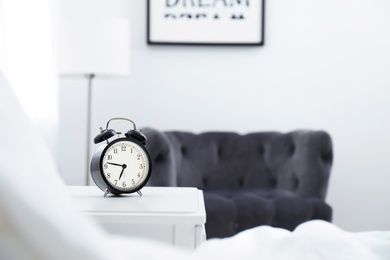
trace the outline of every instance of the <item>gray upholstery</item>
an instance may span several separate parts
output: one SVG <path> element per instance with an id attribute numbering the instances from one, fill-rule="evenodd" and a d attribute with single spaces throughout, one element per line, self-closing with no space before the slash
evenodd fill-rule
<path id="1" fill-rule="evenodd" d="M 207 237 L 227 237 L 246 229 L 261 225 L 270 225 L 292 230 L 302 222 L 312 219 L 320 219 L 331 221 L 332 213 L 331 207 L 325 203 L 325 199 L 333 156 L 332 151 L 332 144 L 330 136 L 325 131 L 296 131 L 288 133 L 268 132 L 251 133 L 244 135 L 228 132 L 209 132 L 198 134 L 186 132 L 162 132 L 148 127 L 142 131 L 148 137 L 147 146 L 152 159 L 153 170 L 149 185 L 158 186 L 179 186 L 196 187 L 204 191 L 207 220 L 206 227 Z"/>

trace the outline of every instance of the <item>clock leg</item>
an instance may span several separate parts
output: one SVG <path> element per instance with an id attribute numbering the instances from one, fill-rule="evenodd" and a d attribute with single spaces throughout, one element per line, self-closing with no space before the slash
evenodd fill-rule
<path id="1" fill-rule="evenodd" d="M 140 190 L 136 192 L 140 195 L 139 196 L 143 197 L 141 196 L 143 195 L 141 191 Z"/>
<path id="2" fill-rule="evenodd" d="M 104 191 L 104 197 L 106 197 L 109 193 L 110 192 L 109 188 L 105 188 L 107 189 Z"/>

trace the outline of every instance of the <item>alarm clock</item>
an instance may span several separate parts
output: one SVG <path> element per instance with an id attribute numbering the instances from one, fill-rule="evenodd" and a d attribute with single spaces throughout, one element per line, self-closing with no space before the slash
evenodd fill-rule
<path id="1" fill-rule="evenodd" d="M 152 168 L 150 156 L 145 146 L 147 139 L 145 135 L 136 130 L 136 126 L 134 122 L 127 118 L 116 117 L 108 120 L 105 130 L 100 126 L 100 132 L 94 139 L 94 144 L 103 143 L 96 151 L 91 160 L 90 169 L 92 178 L 95 183 L 104 193 L 104 197 L 111 193 L 117 195 L 136 192 L 142 197 L 141 189 L 146 185 L 150 177 Z M 110 122 L 116 120 L 124 120 L 132 123 L 133 128 L 127 132 L 122 136 L 122 132 L 117 132 L 113 129 L 108 129 Z"/>

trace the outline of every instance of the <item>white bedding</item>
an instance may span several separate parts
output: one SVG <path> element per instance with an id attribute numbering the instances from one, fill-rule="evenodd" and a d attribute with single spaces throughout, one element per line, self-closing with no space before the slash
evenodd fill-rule
<path id="1" fill-rule="evenodd" d="M 231 238 L 210 240 L 201 245 L 195 252 L 181 251 L 155 242 L 108 235 L 97 226 L 76 212 L 57 171 L 54 161 L 47 146 L 37 131 L 33 128 L 21 109 L 15 96 L 0 72 L 0 217 L 0 259 L 170 259 L 340 259 L 390 259 L 390 232 L 371 232 L 351 233 L 343 231 L 334 225 L 323 221 L 311 221 L 301 225 L 293 232 L 281 229 L 264 226 L 245 231 Z"/>

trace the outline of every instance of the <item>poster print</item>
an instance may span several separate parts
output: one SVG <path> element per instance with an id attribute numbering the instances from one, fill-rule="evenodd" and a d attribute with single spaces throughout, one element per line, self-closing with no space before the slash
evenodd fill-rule
<path id="1" fill-rule="evenodd" d="M 264 0 L 148 0 L 147 5 L 147 38 L 148 44 L 188 44 L 195 45 L 199 44 L 208 45 L 264 45 Z"/>

